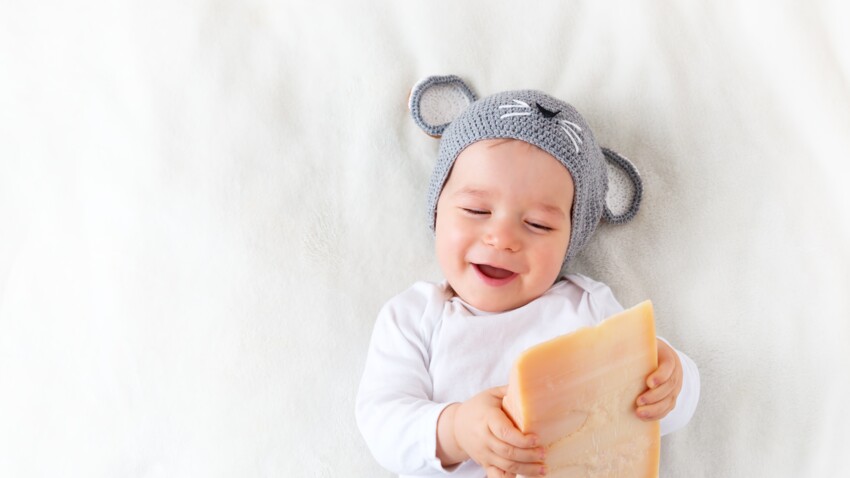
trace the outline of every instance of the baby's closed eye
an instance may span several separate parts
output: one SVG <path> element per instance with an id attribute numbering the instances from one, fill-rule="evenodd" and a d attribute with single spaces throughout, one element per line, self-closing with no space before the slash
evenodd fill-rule
<path id="1" fill-rule="evenodd" d="M 484 215 L 489 214 L 489 211 L 484 209 L 476 208 L 472 208 L 463 207 L 459 208 L 462 209 L 465 213 L 476 216 Z"/>
<path id="2" fill-rule="evenodd" d="M 542 223 L 535 221 L 526 221 L 526 225 L 527 224 L 531 227 L 537 230 L 545 232 L 553 231 L 555 229 Z"/>

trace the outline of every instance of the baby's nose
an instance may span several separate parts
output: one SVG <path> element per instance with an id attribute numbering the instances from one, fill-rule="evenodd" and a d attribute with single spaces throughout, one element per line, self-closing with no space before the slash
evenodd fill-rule
<path id="1" fill-rule="evenodd" d="M 507 250 L 513 252 L 520 250 L 521 246 L 520 235 L 515 226 L 508 224 L 508 221 L 494 221 L 491 226 L 484 234 L 484 243 L 492 247 L 502 250 Z"/>

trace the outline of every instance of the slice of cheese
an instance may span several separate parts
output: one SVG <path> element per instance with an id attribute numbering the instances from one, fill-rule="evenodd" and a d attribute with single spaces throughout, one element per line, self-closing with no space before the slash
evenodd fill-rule
<path id="1" fill-rule="evenodd" d="M 503 408 L 522 432 L 536 434 L 547 448 L 546 463 L 548 470 L 547 477 L 658 477 L 660 431 L 658 421 L 645 422 L 636 417 L 636 399 L 646 388 L 645 379 L 657 366 L 657 351 L 652 304 L 646 301 L 604 321 L 596 327 L 583 328 L 528 349 L 517 359 L 512 369 Z"/>

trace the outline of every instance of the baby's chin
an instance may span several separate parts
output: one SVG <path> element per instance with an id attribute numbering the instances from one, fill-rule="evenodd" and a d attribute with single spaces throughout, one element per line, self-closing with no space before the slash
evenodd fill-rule
<path id="1" fill-rule="evenodd" d="M 520 308 L 533 301 L 536 297 L 523 298 L 509 294 L 502 294 L 502 295 L 471 292 L 464 294 L 456 289 L 454 289 L 456 295 L 462 300 L 474 308 L 481 311 L 491 313 L 501 313 Z"/>

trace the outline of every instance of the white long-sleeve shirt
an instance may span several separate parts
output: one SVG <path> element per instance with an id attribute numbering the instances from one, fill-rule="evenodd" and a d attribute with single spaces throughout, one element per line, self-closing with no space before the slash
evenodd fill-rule
<path id="1" fill-rule="evenodd" d="M 437 476 L 451 472 L 453 477 L 484 477 L 483 469 L 470 459 L 449 470 L 443 468 L 436 454 L 437 420 L 444 408 L 454 402 L 462 402 L 486 389 L 507 384 L 510 369 L 516 358 L 529 347 L 586 326 L 592 326 L 623 310 L 607 285 L 574 273 L 553 285 L 543 296 L 520 308 L 502 313 L 488 313 L 473 308 L 451 293 L 446 282 L 436 283 L 418 282 L 385 304 L 376 321 L 356 402 L 356 420 L 371 452 L 382 466 L 404 478 Z M 683 427 L 694 413 L 699 397 L 699 372 L 693 360 L 677 350 L 683 369 L 683 385 L 675 407 L 660 423 L 662 435 Z"/>

